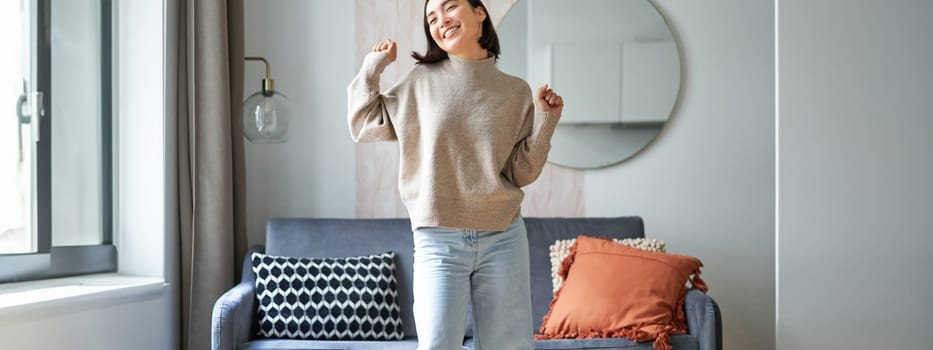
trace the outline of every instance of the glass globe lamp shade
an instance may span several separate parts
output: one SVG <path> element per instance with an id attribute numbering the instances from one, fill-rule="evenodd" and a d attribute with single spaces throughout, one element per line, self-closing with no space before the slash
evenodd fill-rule
<path id="1" fill-rule="evenodd" d="M 242 125 L 244 136 L 252 143 L 281 143 L 286 141 L 288 136 L 288 128 L 292 113 L 291 107 L 287 97 L 277 92 L 261 91 L 253 94 L 243 103 L 242 114 Z"/>

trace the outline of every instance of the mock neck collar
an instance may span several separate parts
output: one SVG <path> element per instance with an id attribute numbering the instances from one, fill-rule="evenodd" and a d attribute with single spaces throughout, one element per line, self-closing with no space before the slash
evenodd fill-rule
<path id="1" fill-rule="evenodd" d="M 457 71 L 465 73 L 480 74 L 487 72 L 496 71 L 496 58 L 493 54 L 484 59 L 476 60 L 465 59 L 454 55 L 448 55 L 450 66 Z"/>

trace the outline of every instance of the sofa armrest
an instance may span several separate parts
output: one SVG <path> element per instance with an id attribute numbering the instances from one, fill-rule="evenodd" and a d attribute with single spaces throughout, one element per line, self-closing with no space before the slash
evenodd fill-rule
<path id="1" fill-rule="evenodd" d="M 689 334 L 697 336 L 700 350 L 722 350 L 722 324 L 720 311 L 718 306 L 711 296 L 696 290 L 690 289 L 685 298 L 685 304 L 686 318 Z"/>
<path id="2" fill-rule="evenodd" d="M 250 248 L 244 257 L 243 272 L 241 282 L 220 296 L 214 305 L 212 315 L 212 325 L 211 350 L 233 350 L 240 344 L 249 341 L 255 331 L 253 327 L 259 323 L 255 320 L 256 315 L 255 278 L 252 273 L 249 257 L 252 252 L 260 252 L 264 251 L 263 247 L 258 246 Z"/>

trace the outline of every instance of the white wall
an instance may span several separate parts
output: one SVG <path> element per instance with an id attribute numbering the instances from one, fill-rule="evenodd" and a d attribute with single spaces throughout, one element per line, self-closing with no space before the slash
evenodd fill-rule
<path id="1" fill-rule="evenodd" d="M 289 97 L 295 111 L 289 130 L 290 139 L 284 144 L 246 144 L 247 171 L 248 233 L 252 244 L 264 242 L 265 222 L 270 217 L 353 217 L 355 213 L 355 152 L 346 121 L 346 87 L 354 75 L 354 6 L 351 0 L 291 0 L 271 1 L 245 0 L 246 55 L 266 57 L 270 62 L 277 89 Z M 246 66 L 244 96 L 249 96 L 260 89 L 264 71 L 262 63 L 248 62 Z"/>
<path id="2" fill-rule="evenodd" d="M 105 300 L 99 300 L 79 306 L 57 307 L 36 311 L 0 315 L 0 336 L 3 340 L 3 349 L 97 349 L 101 350 L 154 349 L 168 350 L 176 348 L 177 338 L 173 338 L 173 331 L 167 327 L 166 321 L 176 313 L 169 306 L 163 290 L 154 294 Z"/>
<path id="3" fill-rule="evenodd" d="M 779 230 L 778 349 L 929 349 L 933 340 L 929 327 L 933 322 L 933 275 L 928 270 L 933 264 L 933 225 L 929 219 L 933 211 L 933 45 L 933 1 L 860 1 L 858 7 L 845 0 L 818 1 L 780 0 L 780 43 Z"/>

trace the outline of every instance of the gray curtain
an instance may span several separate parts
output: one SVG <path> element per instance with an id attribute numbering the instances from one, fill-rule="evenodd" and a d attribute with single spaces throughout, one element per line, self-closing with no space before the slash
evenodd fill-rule
<path id="1" fill-rule="evenodd" d="M 177 115 L 178 198 L 181 269 L 181 349 L 210 349 L 212 306 L 215 300 L 235 283 L 240 268 L 238 263 L 248 247 L 245 225 L 245 166 L 243 138 L 239 121 L 243 90 L 244 27 L 243 0 L 179 0 Z"/>

